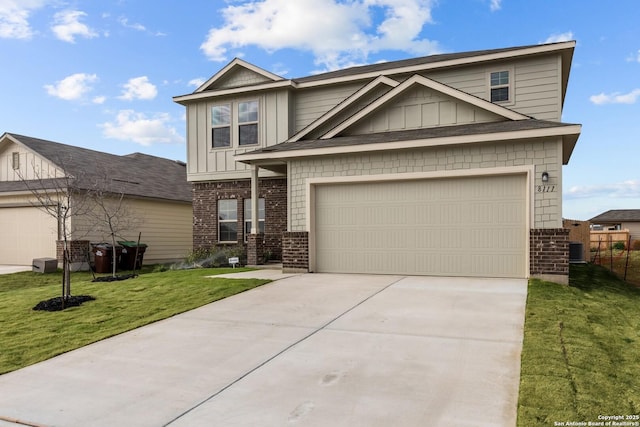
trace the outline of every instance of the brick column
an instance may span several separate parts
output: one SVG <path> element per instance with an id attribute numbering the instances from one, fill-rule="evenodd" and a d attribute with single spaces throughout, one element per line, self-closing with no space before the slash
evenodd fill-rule
<path id="1" fill-rule="evenodd" d="M 302 232 L 284 232 L 282 239 L 282 250 L 283 272 L 309 272 L 309 239 L 308 232 L 304 231 Z"/>
<path id="2" fill-rule="evenodd" d="M 530 273 L 532 277 L 564 284 L 568 284 L 569 267 L 569 230 L 562 228 L 555 229 L 534 229 L 530 230 Z"/>
<path id="3" fill-rule="evenodd" d="M 247 265 L 259 265 L 264 263 L 264 233 L 259 233 L 257 234 L 249 234 L 247 237 Z"/>
<path id="4" fill-rule="evenodd" d="M 70 263 L 71 269 L 76 271 L 81 270 L 85 271 L 89 269 L 88 259 L 90 248 L 90 242 L 87 240 L 68 240 L 69 249 Z M 63 241 L 59 240 L 56 243 L 56 256 L 60 267 L 63 261 Z"/>

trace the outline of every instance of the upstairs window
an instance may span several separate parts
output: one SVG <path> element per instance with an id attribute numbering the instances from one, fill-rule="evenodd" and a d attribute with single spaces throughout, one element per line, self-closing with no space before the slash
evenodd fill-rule
<path id="1" fill-rule="evenodd" d="M 258 101 L 250 101 L 246 102 L 240 102 L 238 105 L 238 141 L 239 145 L 254 145 L 258 143 Z"/>
<path id="2" fill-rule="evenodd" d="M 244 202 L 245 233 L 245 241 L 247 241 L 247 236 L 251 234 L 252 220 L 252 216 L 251 199 L 245 199 Z M 265 233 L 265 198 L 258 198 L 258 233 Z"/>
<path id="3" fill-rule="evenodd" d="M 13 152 L 12 155 L 12 167 L 14 170 L 18 170 L 20 167 L 20 156 L 19 152 Z"/>
<path id="4" fill-rule="evenodd" d="M 509 71 L 505 70 L 505 71 L 490 72 L 490 96 L 491 102 L 510 102 L 510 75 Z"/>
<path id="5" fill-rule="evenodd" d="M 218 234 L 220 242 L 237 242 L 237 227 L 238 223 L 237 218 L 237 208 L 238 204 L 236 199 L 226 199 L 218 201 Z"/>
<path id="6" fill-rule="evenodd" d="M 231 145 L 231 108 L 229 104 L 224 104 L 222 105 L 217 105 L 212 107 L 211 111 L 212 123 L 212 144 L 213 148 L 228 147 Z"/>

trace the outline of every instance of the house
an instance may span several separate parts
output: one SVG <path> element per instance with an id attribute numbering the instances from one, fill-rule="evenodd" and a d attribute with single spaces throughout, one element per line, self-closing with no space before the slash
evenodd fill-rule
<path id="1" fill-rule="evenodd" d="M 0 138 L 0 234 L 2 238 L 0 246 L 0 264 L 31 265 L 33 258 L 58 256 L 56 241 L 61 239 L 60 225 L 56 219 L 35 206 L 33 190 L 61 191 L 72 178 L 74 189 L 90 191 L 97 181 L 107 179 L 124 199 L 128 214 L 132 219 L 132 228 L 121 235 L 118 240 L 137 240 L 141 232 L 141 241 L 149 245 L 144 257 L 145 264 L 168 262 L 183 258 L 192 249 L 192 223 L 191 186 L 186 180 L 186 168 L 184 163 L 138 153 L 120 156 L 5 132 Z M 89 242 L 111 242 L 110 236 L 96 230 L 88 216 L 70 216 L 68 225 L 79 263 L 86 256 Z"/>
<path id="2" fill-rule="evenodd" d="M 582 126 L 561 121 L 575 42 L 567 42 L 438 55 L 356 67 L 288 80 L 240 59 L 234 59 L 192 93 L 174 97 L 174 101 L 186 107 L 187 127 L 187 177 L 193 188 L 195 248 L 246 242 L 249 261 L 260 262 L 264 253 L 281 260 L 287 271 L 501 277 L 549 276 L 563 282 L 568 274 L 568 231 L 562 228 L 562 166 L 568 163 Z"/>
<path id="3" fill-rule="evenodd" d="M 609 210 L 601 214 L 594 217 L 589 220 L 593 229 L 598 230 L 616 231 L 621 230 L 628 230 L 629 233 L 627 237 L 634 241 L 640 240 L 640 209 L 619 209 L 617 210 Z"/>

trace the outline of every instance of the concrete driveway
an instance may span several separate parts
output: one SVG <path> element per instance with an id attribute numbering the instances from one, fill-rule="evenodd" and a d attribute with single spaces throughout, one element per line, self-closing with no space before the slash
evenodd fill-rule
<path id="1" fill-rule="evenodd" d="M 525 279 L 493 279 L 307 274 L 284 278 L 264 286 L 0 377 L 0 426 L 15 425 L 10 420 L 38 426 L 365 426 L 515 426 L 524 313 L 527 285 Z"/>
<path id="2" fill-rule="evenodd" d="M 0 265 L 0 275 L 3 274 L 10 274 L 18 272 L 28 271 L 32 271 L 32 266 L 12 265 Z"/>

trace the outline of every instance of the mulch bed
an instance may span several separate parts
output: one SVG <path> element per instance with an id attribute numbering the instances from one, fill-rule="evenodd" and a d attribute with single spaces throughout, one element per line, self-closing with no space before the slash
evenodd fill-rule
<path id="1" fill-rule="evenodd" d="M 57 297 L 47 300 L 39 302 L 33 309 L 34 310 L 50 311 L 51 312 L 56 311 L 60 311 L 67 308 L 79 306 L 83 303 L 89 301 L 95 300 L 95 298 L 91 296 L 83 295 L 78 296 L 71 296 L 67 298 L 64 302 L 64 309 L 63 306 L 63 297 Z"/>
<path id="2" fill-rule="evenodd" d="M 93 279 L 92 282 L 108 282 L 126 280 L 128 279 L 137 277 L 137 274 L 128 274 L 124 275 L 110 276 L 98 277 Z"/>

